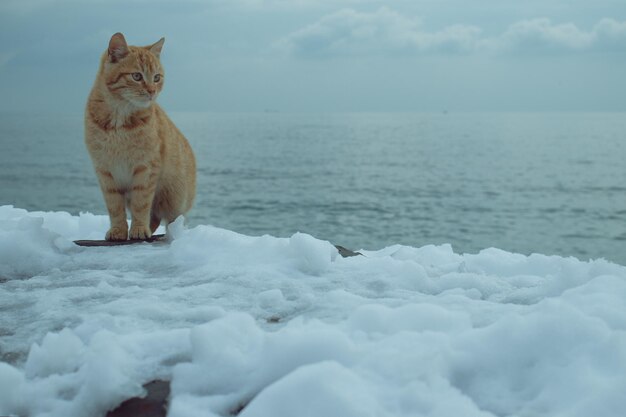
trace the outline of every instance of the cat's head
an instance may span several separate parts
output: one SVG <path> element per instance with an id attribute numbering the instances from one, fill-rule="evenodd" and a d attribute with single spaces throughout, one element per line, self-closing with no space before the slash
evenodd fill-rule
<path id="1" fill-rule="evenodd" d="M 108 48 L 104 55 L 101 75 L 108 91 L 116 99 L 126 101 L 137 107 L 146 108 L 153 104 L 163 87 L 164 73 L 160 60 L 160 55 L 164 41 L 164 37 L 152 45 L 143 47 L 129 46 L 121 33 L 116 33 L 111 37 Z"/>

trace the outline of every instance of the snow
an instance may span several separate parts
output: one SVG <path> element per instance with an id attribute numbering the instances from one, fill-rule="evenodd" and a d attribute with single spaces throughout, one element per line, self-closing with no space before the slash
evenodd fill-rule
<path id="1" fill-rule="evenodd" d="M 475 254 L 457 254 L 450 245 L 420 247 L 393 246 L 377 251 L 360 250 L 365 256 L 342 258 L 332 244 L 299 232 L 288 238 L 246 236 L 211 226 L 184 227 L 181 220 L 169 228 L 169 242 L 120 247 L 84 248 L 73 245 L 72 239 L 102 239 L 109 223 L 104 215 L 31 212 L 2 205 L 0 219 L 0 415 L 35 416 L 102 416 L 128 398 L 145 394 L 142 385 L 156 379 L 171 380 L 170 417 L 229 416 L 241 410 L 240 417 L 279 416 L 621 416 L 626 406 L 626 268 L 601 259 L 588 261 L 537 254 L 526 256 L 490 248 Z"/>

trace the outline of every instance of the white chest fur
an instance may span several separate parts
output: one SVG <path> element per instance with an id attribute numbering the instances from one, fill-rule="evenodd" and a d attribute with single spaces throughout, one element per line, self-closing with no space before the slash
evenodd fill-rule
<path id="1" fill-rule="evenodd" d="M 127 190 L 131 188 L 133 175 L 133 168 L 128 160 L 122 159 L 123 160 L 112 161 L 112 162 L 109 168 L 112 175 L 114 181 L 118 187 Z"/>

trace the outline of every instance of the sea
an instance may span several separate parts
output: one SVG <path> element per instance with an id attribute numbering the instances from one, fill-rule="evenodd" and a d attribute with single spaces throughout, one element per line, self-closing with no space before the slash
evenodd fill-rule
<path id="1" fill-rule="evenodd" d="M 196 204 L 188 216 L 189 227 L 206 224 L 246 234 L 288 237 L 300 231 L 351 249 L 373 250 L 398 244 L 417 247 L 449 243 L 457 253 L 475 253 L 491 247 L 527 255 L 535 253 L 573 257 L 583 260 L 603 258 L 626 266 L 626 113 L 297 113 L 261 112 L 257 113 L 170 113 L 171 117 L 189 140 L 196 154 L 198 181 Z M 0 205 L 11 205 L 29 210 L 105 214 L 106 210 L 90 160 L 83 143 L 83 114 L 0 114 Z"/>

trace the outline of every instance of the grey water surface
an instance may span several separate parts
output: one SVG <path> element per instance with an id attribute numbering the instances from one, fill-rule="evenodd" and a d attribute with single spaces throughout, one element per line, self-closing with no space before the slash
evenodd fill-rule
<path id="1" fill-rule="evenodd" d="M 574 256 L 580 259 L 603 258 L 626 265 L 626 113 L 367 113 L 298 114 L 288 113 L 172 113 L 171 117 L 191 142 L 198 161 L 198 188 L 195 206 L 189 215 L 189 225 L 208 224 L 252 235 L 288 236 L 299 231 L 355 249 L 377 249 L 397 243 L 414 246 L 451 243 L 457 252 L 476 252 L 489 246 L 524 254 L 537 253 Z M 107 213 L 83 141 L 82 115 L 29 115 L 0 113 L 0 205 L 9 204 L 29 210 Z"/>

